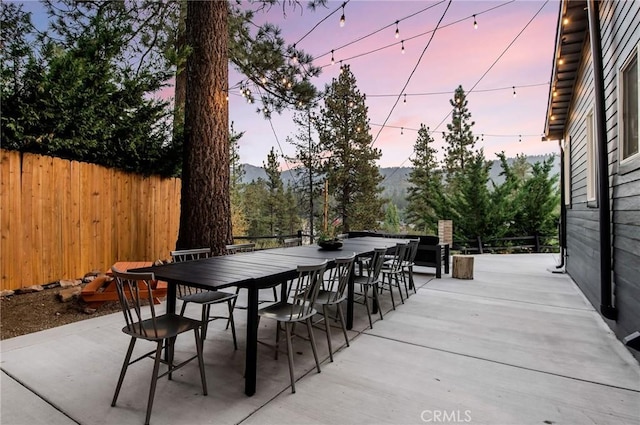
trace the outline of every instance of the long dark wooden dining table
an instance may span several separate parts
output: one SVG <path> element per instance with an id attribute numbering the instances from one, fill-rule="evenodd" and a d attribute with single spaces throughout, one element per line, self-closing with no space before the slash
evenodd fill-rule
<path id="1" fill-rule="evenodd" d="M 305 245 L 294 247 L 270 249 L 184 262 L 173 263 L 129 270 L 139 272 L 153 272 L 156 279 L 168 282 L 166 308 L 168 313 L 176 313 L 176 285 L 181 284 L 209 290 L 216 290 L 232 287 L 238 287 L 248 289 L 245 373 L 245 395 L 250 396 L 255 395 L 257 376 L 258 307 L 258 294 L 260 289 L 273 287 L 297 276 L 297 265 L 312 265 L 327 260 L 329 268 L 333 267 L 335 258 L 356 254 L 356 258 L 370 255 L 377 248 L 390 248 L 406 240 L 366 236 L 358 238 L 345 239 L 341 250 L 333 251 L 323 250 L 314 245 Z M 347 313 L 347 328 L 351 329 L 353 325 L 354 284 L 352 279 L 348 286 Z"/>

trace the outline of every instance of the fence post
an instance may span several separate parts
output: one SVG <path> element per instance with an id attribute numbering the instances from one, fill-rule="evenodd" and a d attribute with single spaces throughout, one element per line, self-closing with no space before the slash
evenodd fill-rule
<path id="1" fill-rule="evenodd" d="M 477 239 L 478 246 L 478 250 L 479 254 L 483 254 L 483 246 L 482 241 L 480 236 L 478 236 Z"/>
<path id="2" fill-rule="evenodd" d="M 536 231 L 534 236 L 535 238 L 535 251 L 536 253 L 540 252 L 540 242 L 539 233 L 537 232 Z"/>

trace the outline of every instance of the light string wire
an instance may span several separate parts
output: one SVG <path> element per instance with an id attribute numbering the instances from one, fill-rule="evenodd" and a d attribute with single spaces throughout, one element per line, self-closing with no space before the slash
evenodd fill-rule
<path id="1" fill-rule="evenodd" d="M 546 0 L 544 4 L 540 8 L 527 23 L 523 28 L 514 38 L 497 58 L 489 67 L 467 93 L 464 93 L 467 95 L 473 91 L 474 89 L 497 63 L 524 32 L 545 7 L 548 4 L 549 0 Z M 442 125 L 451 114 L 452 109 L 433 130 L 428 130 L 429 134 L 436 132 L 438 128 Z M 402 162 L 402 164 L 406 163 L 411 157 L 415 152 L 415 148 L 407 159 Z M 390 175 L 383 180 L 383 181 L 395 174 L 396 170 Z"/>
<path id="2" fill-rule="evenodd" d="M 408 85 L 410 81 L 413 76 L 432 41 L 442 21 L 446 15 L 448 11 L 451 4 L 452 0 L 449 0 L 446 7 L 435 28 L 431 34 L 430 38 L 423 50 L 402 89 L 400 93 L 396 98 L 396 100 L 389 113 L 384 121 L 383 126 L 379 130 L 371 144 L 371 148 L 375 144 L 383 129 L 386 124 L 390 118 L 397 105 L 400 100 L 402 94 Z"/>
<path id="3" fill-rule="evenodd" d="M 434 29 L 404 39 L 398 42 L 396 42 L 362 53 L 346 58 L 340 60 L 347 61 L 371 54 L 400 44 L 406 41 L 409 41 L 432 33 L 436 30 Z M 475 15 L 478 15 L 486 13 L 515 2 L 517 0 L 511 0 L 506 2 L 485 10 Z M 464 17 L 441 26 L 440 30 L 467 20 L 474 15 Z M 335 51 L 354 43 L 352 42 L 333 50 L 335 54 Z M 315 59 L 331 54 L 332 51 L 313 58 Z M 318 67 L 322 69 L 332 65 L 329 64 Z M 366 36 L 359 38 L 358 41 L 368 37 Z M 376 31 L 369 35 L 377 33 L 379 31 Z M 395 25 L 395 21 L 394 23 L 389 25 Z M 443 3 L 441 2 L 437 4 Z"/>

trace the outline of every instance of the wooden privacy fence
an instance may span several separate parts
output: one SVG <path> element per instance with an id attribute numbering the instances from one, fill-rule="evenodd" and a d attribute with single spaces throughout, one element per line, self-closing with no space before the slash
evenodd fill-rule
<path id="1" fill-rule="evenodd" d="M 91 164 L 32 154 L 0 150 L 0 226 L 1 231 L 0 260 L 1 289 L 13 289 L 83 276 L 87 271 L 108 269 L 114 262 L 164 259 L 175 246 L 179 225 L 181 181 L 176 178 L 146 177 Z"/>

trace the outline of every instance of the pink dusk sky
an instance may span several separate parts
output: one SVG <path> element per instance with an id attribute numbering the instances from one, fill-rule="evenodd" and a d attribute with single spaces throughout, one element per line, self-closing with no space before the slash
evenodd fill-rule
<path id="1" fill-rule="evenodd" d="M 326 16 L 339 9 L 296 46 L 312 55 L 316 66 L 327 66 L 313 82 L 321 90 L 339 74 L 339 61 L 349 64 L 361 93 L 366 94 L 374 146 L 382 150 L 381 167 L 409 166 L 421 122 L 432 129 L 438 154 L 444 152 L 442 134 L 450 120 L 450 101 L 457 86 L 462 85 L 467 92 L 476 86 L 467 98 L 474 125 L 473 133 L 480 138 L 476 146 L 484 148 L 486 159 L 495 159 L 495 152 L 505 151 L 507 156 L 557 153 L 558 147 L 554 142 L 541 142 L 547 104 L 559 6 L 559 1 L 452 1 L 446 13 L 448 1 L 402 1 L 350 0 L 344 8 L 345 26 L 339 25 L 343 2 L 330 1 L 327 8 L 319 8 L 314 12 L 306 8 L 288 9 L 284 17 L 281 6 L 255 15 L 255 23 L 271 22 L 279 26 L 287 43 L 295 43 Z M 272 115 L 271 123 L 256 111 L 260 103 L 248 104 L 239 94 L 230 96 L 229 114 L 236 130 L 246 132 L 240 141 L 241 162 L 261 166 L 273 146 L 278 153 L 293 156 L 294 148 L 286 142 L 287 137 L 295 137 L 297 130 L 292 122 L 290 112 Z M 231 68 L 229 85 L 233 86 L 244 78 Z M 340 47 L 391 24 L 389 28 L 346 47 Z M 427 47 L 433 31 L 442 17 L 440 27 Z M 405 104 L 403 95 L 393 110 L 399 93 L 407 93 Z M 367 55 L 354 57 L 390 45 L 394 45 Z M 329 67 L 332 48 L 336 64 Z M 283 170 L 294 166 L 282 160 Z M 395 38 L 395 21 L 401 36 Z M 404 92 L 403 87 L 418 64 Z M 405 54 L 401 53 L 401 40 L 404 40 Z M 426 50 L 418 65 L 419 58 L 426 46 Z M 474 30 L 474 13 L 477 26 Z M 427 8 L 414 16 L 403 19 Z M 387 120 L 385 128 L 380 127 Z"/>
<path id="2" fill-rule="evenodd" d="M 418 130 L 421 123 L 431 128 L 440 157 L 444 150 L 442 134 L 450 120 L 450 100 L 459 84 L 468 92 L 468 106 L 475 124 L 471 130 L 480 138 L 475 146 L 484 148 L 486 159 L 495 159 L 495 152 L 503 151 L 509 156 L 557 153 L 557 143 L 541 141 L 548 98 L 559 5 L 559 1 L 473 1 L 453 0 L 447 9 L 448 1 L 349 0 L 344 7 L 345 26 L 339 25 L 343 1 L 329 1 L 326 8 L 320 7 L 314 12 L 308 9 L 306 0 L 300 0 L 302 7 L 282 9 L 282 5 L 255 14 L 254 23 L 270 22 L 279 26 L 287 43 L 293 44 L 313 56 L 315 65 L 323 67 L 321 75 L 312 81 L 320 91 L 339 75 L 339 61 L 349 64 L 360 92 L 367 95 L 371 135 L 381 152 L 380 167 L 410 166 Z M 229 118 L 236 130 L 245 132 L 239 143 L 240 161 L 261 167 L 272 147 L 281 155 L 293 156 L 295 151 L 286 138 L 294 138 L 298 130 L 292 122 L 292 111 L 272 115 L 270 122 L 257 112 L 260 103 L 248 104 L 236 89 L 229 98 Z M 25 9 L 33 12 L 36 20 L 45 20 L 40 2 L 24 1 Z M 245 78 L 230 66 L 229 86 L 233 87 Z M 295 165 L 281 159 L 283 171 Z M 331 15 L 307 36 L 302 37 L 328 15 Z M 353 42 L 387 26 L 389 27 L 358 42 Z M 331 50 L 334 50 L 335 65 L 330 66 Z M 161 95 L 172 96 L 172 88 L 167 88 Z M 431 35 L 441 18 L 441 24 L 431 41 Z M 395 21 L 398 21 L 399 37 L 395 38 Z M 399 93 L 406 93 L 406 104 L 402 95 L 394 109 Z M 404 39 L 405 54 L 401 54 L 401 43 Z M 417 64 L 415 71 L 404 91 L 404 87 Z M 259 7 L 247 2 L 242 7 Z"/>

